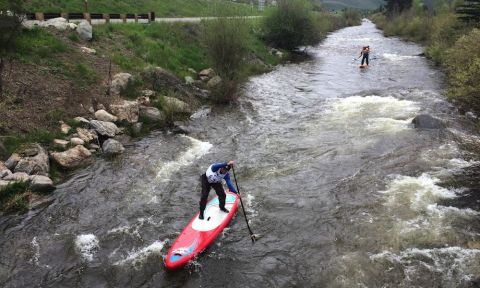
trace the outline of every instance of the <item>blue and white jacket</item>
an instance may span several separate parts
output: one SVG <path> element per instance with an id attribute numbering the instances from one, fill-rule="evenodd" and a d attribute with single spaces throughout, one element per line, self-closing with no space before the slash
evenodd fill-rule
<path id="1" fill-rule="evenodd" d="M 230 191 L 234 193 L 238 193 L 237 192 L 234 186 L 231 181 L 230 176 L 228 171 L 224 174 L 220 174 L 220 168 L 224 168 L 227 166 L 227 162 L 222 162 L 224 163 L 216 163 L 211 165 L 207 170 L 205 174 L 206 174 L 207 180 L 210 183 L 221 183 L 224 179 Z"/>

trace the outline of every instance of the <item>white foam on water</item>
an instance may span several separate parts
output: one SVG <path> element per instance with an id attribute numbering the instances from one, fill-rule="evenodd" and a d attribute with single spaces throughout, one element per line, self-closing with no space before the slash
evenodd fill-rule
<path id="1" fill-rule="evenodd" d="M 407 205 L 412 210 L 418 212 L 426 212 L 429 205 L 434 204 L 441 199 L 449 199 L 457 197 L 454 192 L 439 186 L 436 184 L 439 180 L 424 172 L 420 177 L 401 176 L 397 176 L 387 185 L 387 190 L 379 192 L 388 196 L 386 205 L 392 207 L 401 208 Z"/>
<path id="2" fill-rule="evenodd" d="M 99 241 L 97 237 L 95 235 L 91 234 L 84 234 L 86 235 L 81 235 L 77 236 L 75 241 L 75 245 L 78 251 L 81 255 L 83 259 L 88 261 L 92 261 L 95 254 L 98 251 L 99 247 Z"/>
<path id="3" fill-rule="evenodd" d="M 164 163 L 158 172 L 156 177 L 161 181 L 170 181 L 170 178 L 174 173 L 178 171 L 183 167 L 190 165 L 195 160 L 205 155 L 211 149 L 213 145 L 207 142 L 203 142 L 188 136 L 180 136 L 188 138 L 191 141 L 192 145 L 188 150 L 183 153 L 173 161 L 171 161 Z"/>
<path id="4" fill-rule="evenodd" d="M 390 53 L 385 53 L 382 55 L 383 57 L 384 58 L 394 62 L 400 61 L 408 59 L 415 59 L 420 57 L 418 56 L 405 55 L 401 55 Z"/>
<path id="5" fill-rule="evenodd" d="M 33 252 L 33 255 L 29 262 L 38 266 L 39 266 L 40 251 L 40 247 L 37 240 L 37 236 L 36 236 L 32 238 L 31 244 Z"/>
<path id="6" fill-rule="evenodd" d="M 133 266 L 137 266 L 145 261 L 149 256 L 154 255 L 160 255 L 163 248 L 167 242 L 167 240 L 163 240 L 165 241 L 156 241 L 150 245 L 146 247 L 136 250 L 131 251 L 125 259 L 120 260 L 113 263 L 113 265 L 117 265 L 132 264 Z"/>
<path id="7" fill-rule="evenodd" d="M 125 225 L 117 227 L 112 229 L 107 232 L 108 235 L 115 234 L 125 234 L 133 236 L 137 238 L 142 239 L 141 235 L 140 234 L 140 230 L 145 224 L 149 224 L 155 226 L 159 224 L 152 220 L 152 216 L 146 218 L 142 217 L 141 218 L 137 218 L 137 222 L 132 225 Z M 162 224 L 163 220 L 159 223 Z"/>
<path id="8" fill-rule="evenodd" d="M 413 248 L 407 249 L 397 254 L 389 251 L 384 251 L 380 253 L 371 255 L 369 259 L 375 262 L 381 262 L 386 261 L 395 266 L 400 266 L 403 270 L 405 274 L 405 281 L 410 281 L 415 278 L 425 277 L 425 269 L 430 272 L 442 277 L 442 282 L 448 287 L 453 287 L 456 285 L 470 281 L 480 273 L 480 250 L 476 249 L 468 249 L 460 247 L 448 247 L 444 248 L 423 249 Z"/>
<path id="9" fill-rule="evenodd" d="M 366 131 L 372 133 L 394 133 L 411 128 L 410 121 L 418 112 L 421 109 L 417 102 L 406 100 L 401 100 L 391 96 L 381 96 L 372 95 L 368 96 L 353 96 L 331 100 L 327 105 L 324 119 L 322 119 L 322 123 L 326 121 L 335 126 L 341 125 L 345 129 L 355 131 Z"/>

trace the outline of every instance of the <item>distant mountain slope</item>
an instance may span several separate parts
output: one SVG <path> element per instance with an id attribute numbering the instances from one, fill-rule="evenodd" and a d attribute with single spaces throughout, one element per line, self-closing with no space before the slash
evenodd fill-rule
<path id="1" fill-rule="evenodd" d="M 138 13 L 155 12 L 156 16 L 163 17 L 194 16 L 208 16 L 231 15 L 252 15 L 259 14 L 257 6 L 234 2 L 229 0 L 89 0 L 88 5 L 89 11 L 95 13 Z M 84 12 L 84 0 L 30 0 L 25 2 L 27 10 L 34 12 Z"/>
<path id="2" fill-rule="evenodd" d="M 381 0 L 316 0 L 321 2 L 326 9 L 341 9 L 346 8 L 367 9 L 372 9 L 372 10 L 377 8 L 381 5 L 385 3 L 385 1 Z"/>

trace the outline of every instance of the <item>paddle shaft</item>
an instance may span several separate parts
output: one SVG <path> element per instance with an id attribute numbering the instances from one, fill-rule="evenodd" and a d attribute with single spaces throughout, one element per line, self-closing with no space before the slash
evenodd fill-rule
<path id="1" fill-rule="evenodd" d="M 250 234 L 250 237 L 252 241 L 252 243 L 255 242 L 255 237 L 249 225 L 246 213 L 244 207 L 240 191 L 237 181 L 234 167 L 232 164 L 232 169 L 236 186 L 237 187 L 237 191 L 240 201 L 242 209 L 247 226 L 248 229 Z"/>

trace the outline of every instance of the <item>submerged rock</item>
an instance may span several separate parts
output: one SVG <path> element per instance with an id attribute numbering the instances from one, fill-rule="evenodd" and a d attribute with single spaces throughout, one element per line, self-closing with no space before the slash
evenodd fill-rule
<path id="1" fill-rule="evenodd" d="M 103 152 L 108 155 L 115 155 L 123 153 L 123 152 L 125 149 L 122 144 L 118 141 L 113 139 L 109 139 L 105 141 L 102 146 Z"/>
<path id="2" fill-rule="evenodd" d="M 431 116 L 426 114 L 422 114 L 415 117 L 412 121 L 412 124 L 413 122 L 415 128 L 422 129 L 441 129 L 445 127 L 443 122 L 440 120 Z"/>

